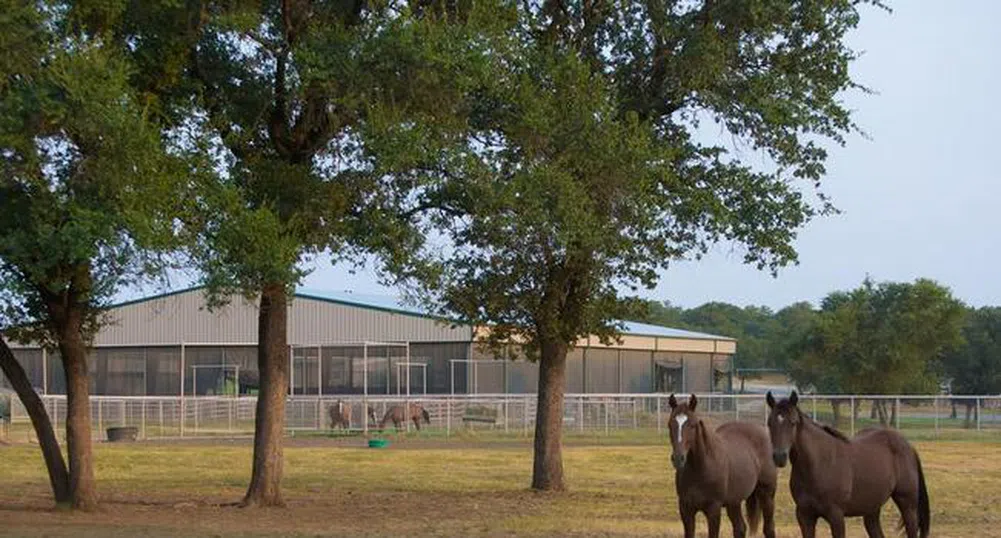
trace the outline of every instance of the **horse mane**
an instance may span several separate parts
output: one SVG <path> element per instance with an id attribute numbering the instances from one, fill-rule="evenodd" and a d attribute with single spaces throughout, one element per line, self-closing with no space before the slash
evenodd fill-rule
<path id="1" fill-rule="evenodd" d="M 808 416 L 800 412 L 801 417 L 814 425 L 818 427 L 832 437 L 845 443 L 850 443 L 851 441 L 848 437 L 838 430 L 828 425 L 819 423 Z"/>

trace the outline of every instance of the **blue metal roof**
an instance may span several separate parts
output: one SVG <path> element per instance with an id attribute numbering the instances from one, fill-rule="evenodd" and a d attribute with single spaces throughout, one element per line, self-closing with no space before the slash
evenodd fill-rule
<path id="1" fill-rule="evenodd" d="M 335 303 L 394 312 L 404 314 L 427 317 L 435 317 L 429 311 L 418 306 L 404 303 L 400 298 L 388 295 L 370 294 L 341 291 L 322 290 L 313 288 L 297 288 L 296 293 L 297 297 L 318 299 Z M 630 321 L 621 322 L 622 334 L 628 335 L 707 340 L 734 340 L 727 337 Z"/>
<path id="2" fill-rule="evenodd" d="M 705 333 L 698 332 L 679 329 L 631 321 L 623 321 L 623 334 L 634 335 L 666 337 L 674 338 L 697 339 L 724 340 L 734 340 L 733 338 Z"/>

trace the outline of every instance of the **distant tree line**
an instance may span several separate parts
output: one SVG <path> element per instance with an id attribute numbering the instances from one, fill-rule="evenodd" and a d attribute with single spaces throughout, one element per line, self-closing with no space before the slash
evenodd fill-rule
<path id="1" fill-rule="evenodd" d="M 949 289 L 929 279 L 919 279 L 911 283 L 889 282 L 877 283 L 868 278 L 856 289 L 829 293 L 817 307 L 808 302 L 798 302 L 775 311 L 766 306 L 738 306 L 722 302 L 710 302 L 688 310 L 665 302 L 650 302 L 647 322 L 733 337 L 738 340 L 734 366 L 752 378 L 758 369 L 784 370 L 798 386 L 827 394 L 930 394 L 945 388 L 955 394 L 1001 394 L 1001 307 L 971 308 L 954 297 Z M 886 410 L 876 405 L 881 419 Z"/>

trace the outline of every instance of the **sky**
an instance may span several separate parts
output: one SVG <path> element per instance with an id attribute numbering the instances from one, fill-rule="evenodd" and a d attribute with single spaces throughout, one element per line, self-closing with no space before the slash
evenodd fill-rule
<path id="1" fill-rule="evenodd" d="M 1001 108 L 993 103 L 1001 83 L 1001 35 L 995 24 L 1001 17 L 1001 3 L 994 0 L 963 0 L 955 3 L 938 0 L 891 0 L 892 13 L 866 8 L 859 27 L 850 37 L 850 46 L 865 53 L 852 66 L 853 79 L 877 91 L 875 95 L 848 94 L 846 99 L 869 138 L 851 136 L 846 147 L 831 147 L 823 189 L 843 213 L 814 220 L 802 229 L 796 242 L 800 264 L 782 269 L 776 277 L 742 264 L 740 250 L 723 244 L 699 262 L 680 262 L 664 272 L 657 288 L 639 293 L 645 297 L 691 308 L 711 300 L 780 308 L 801 299 L 816 303 L 830 291 L 855 287 L 868 275 L 878 281 L 908 281 L 925 276 L 951 288 L 955 296 L 973 306 L 1001 305 L 1001 185 L 994 170 L 996 131 L 1001 124 Z M 312 288 L 391 294 L 396 291 L 379 286 L 371 269 L 351 274 L 346 267 L 334 267 L 321 258 L 303 284 Z"/>

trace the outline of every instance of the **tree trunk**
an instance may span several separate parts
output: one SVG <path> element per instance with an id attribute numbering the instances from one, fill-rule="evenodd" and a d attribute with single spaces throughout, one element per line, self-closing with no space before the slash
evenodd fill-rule
<path id="1" fill-rule="evenodd" d="M 841 406 L 842 402 L 836 399 L 832 399 L 830 403 L 831 403 L 833 414 L 833 427 L 837 428 L 839 425 L 841 417 Z"/>
<path id="2" fill-rule="evenodd" d="M 876 400 L 874 403 L 874 407 L 878 416 L 881 425 L 885 427 L 889 424 L 889 418 L 886 407 L 886 402 L 881 400 Z"/>
<path id="3" fill-rule="evenodd" d="M 65 461 L 49 417 L 42 401 L 33 388 L 22 366 L 18 363 L 4 340 L 0 335 L 0 368 L 11 384 L 25 408 L 30 418 L 38 440 L 47 469 L 56 504 L 67 504 L 70 500 L 69 477 Z"/>
<path id="4" fill-rule="evenodd" d="M 80 332 L 81 324 L 70 321 L 61 332 L 59 346 L 65 372 L 67 392 L 67 449 L 69 458 L 70 495 L 73 508 L 84 510 L 93 510 L 98 506 L 93 461 L 91 431 L 91 413 L 89 403 L 89 373 L 86 360 L 86 346 Z M 80 316 L 71 315 L 70 319 L 76 319 Z"/>
<path id="5" fill-rule="evenodd" d="M 563 473 L 561 445 L 566 367 L 568 346 L 563 343 L 547 342 L 541 346 L 536 425 L 534 441 L 534 454 L 532 488 L 537 490 L 552 491 L 561 491 L 565 489 Z"/>
<path id="6" fill-rule="evenodd" d="M 251 482 L 241 506 L 284 506 L 281 485 L 283 470 L 283 445 L 286 399 L 288 382 L 287 311 L 287 296 L 284 284 L 270 284 L 263 287 L 260 301 L 258 341 L 259 390 L 256 410 L 254 448 Z"/>

